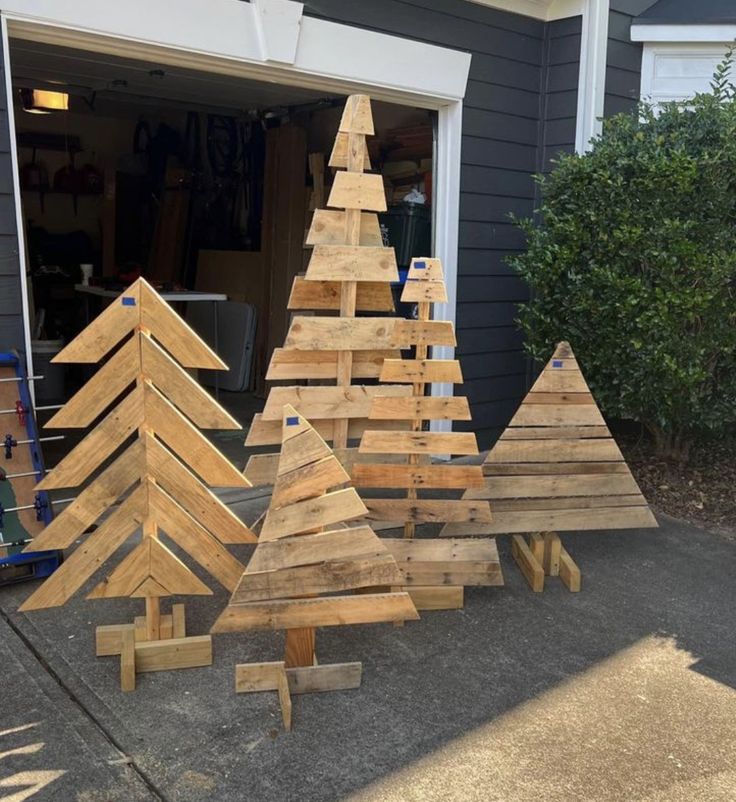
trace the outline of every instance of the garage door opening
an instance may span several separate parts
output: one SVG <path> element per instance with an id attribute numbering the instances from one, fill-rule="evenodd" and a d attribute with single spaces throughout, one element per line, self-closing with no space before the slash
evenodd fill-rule
<path id="1" fill-rule="evenodd" d="M 313 209 L 325 206 L 333 173 L 327 165 L 345 95 L 206 72 L 19 39 L 10 39 L 10 57 L 31 312 L 30 324 L 40 362 L 73 336 L 137 275 L 143 275 L 162 291 L 190 290 L 206 294 L 176 306 L 231 367 L 228 375 L 199 375 L 244 426 L 261 407 L 270 352 L 282 344 L 289 322 L 287 300 L 293 277 L 306 268 L 310 250 L 303 244 Z M 376 135 L 369 143 L 372 166 L 384 175 L 389 209 L 381 218 L 384 240 L 396 248 L 400 269 L 407 267 L 411 257 L 432 252 L 432 210 L 436 112 L 391 103 L 373 102 Z M 65 401 L 86 377 L 78 366 L 41 368 L 50 377 L 38 385 L 39 404 Z M 65 95 L 67 108 L 49 111 L 33 90 Z M 245 458 L 238 432 L 231 455 L 239 461 Z"/>

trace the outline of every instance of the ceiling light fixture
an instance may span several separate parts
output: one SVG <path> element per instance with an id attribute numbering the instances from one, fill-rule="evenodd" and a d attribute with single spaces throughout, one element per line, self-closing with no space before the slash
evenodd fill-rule
<path id="1" fill-rule="evenodd" d="M 68 111 L 69 107 L 69 93 L 35 89 L 20 89 L 23 109 L 27 112 L 38 114 L 47 114 L 57 111 Z"/>

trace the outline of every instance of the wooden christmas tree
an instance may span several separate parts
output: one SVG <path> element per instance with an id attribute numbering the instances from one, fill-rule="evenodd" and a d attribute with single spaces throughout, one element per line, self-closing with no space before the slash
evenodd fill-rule
<path id="1" fill-rule="evenodd" d="M 442 533 L 448 536 L 518 533 L 530 533 L 529 542 L 520 534 L 514 534 L 511 552 L 534 591 L 543 590 L 545 574 L 559 575 L 571 591 L 580 590 L 580 570 L 562 545 L 556 530 L 601 530 L 654 527 L 658 525 L 629 469 L 598 408 L 568 343 L 561 342 L 499 440 L 491 450 L 484 464 L 486 487 L 481 490 L 468 490 L 465 499 L 490 499 L 494 516 L 491 524 L 448 523 Z"/>
<path id="2" fill-rule="evenodd" d="M 361 676 L 360 664 L 316 665 L 315 627 L 382 622 L 419 618 L 408 593 L 378 590 L 398 585 L 403 581 L 394 558 L 369 526 L 346 528 L 344 522 L 364 516 L 367 510 L 352 486 L 330 491 L 350 478 L 323 439 L 296 409 L 286 404 L 283 410 L 283 438 L 273 495 L 254 554 L 229 603 L 211 630 L 215 633 L 264 629 L 286 629 L 285 660 L 276 663 L 239 665 L 236 669 L 236 690 L 244 692 L 268 690 L 279 690 L 286 728 L 290 728 L 291 705 L 288 694 L 358 687 Z M 362 594 L 345 593 L 361 589 L 375 589 Z"/>
<path id="3" fill-rule="evenodd" d="M 248 487 L 248 481 L 200 432 L 198 428 L 237 429 L 241 426 L 196 383 L 184 368 L 228 369 L 143 279 L 139 279 L 55 357 L 54 361 L 96 363 L 120 346 L 84 387 L 47 423 L 49 427 L 87 427 L 114 404 L 90 432 L 36 487 L 44 490 L 80 486 L 126 443 L 126 448 L 85 487 L 68 507 L 33 541 L 32 549 L 67 549 L 98 520 L 100 525 L 22 605 L 22 612 L 62 605 L 140 528 L 142 539 L 87 598 L 131 597 L 145 599 L 145 616 L 133 624 L 97 628 L 97 655 L 121 654 L 121 683 L 124 690 L 134 689 L 136 672 L 211 664 L 211 637 L 185 637 L 184 605 L 174 604 L 170 615 L 160 615 L 161 597 L 211 594 L 210 589 L 161 541 L 160 530 L 230 591 L 236 586 L 244 566 L 222 545 L 255 542 L 256 537 L 206 486 Z"/>
<path id="4" fill-rule="evenodd" d="M 431 321 L 422 322 L 368 314 L 357 318 L 355 314 L 393 311 L 390 283 L 399 280 L 394 250 L 383 246 L 376 212 L 387 210 L 382 176 L 363 172 L 370 167 L 365 137 L 374 133 L 369 98 L 361 94 L 348 97 L 329 164 L 338 169 L 328 199 L 329 210 L 316 210 L 306 242 L 314 247 L 305 276 L 296 277 L 289 302 L 289 310 L 311 310 L 317 314 L 294 316 L 283 348 L 274 351 L 267 375 L 267 380 L 321 380 L 332 383 L 319 386 L 273 386 L 262 414 L 256 416 L 246 438 L 247 447 L 280 443 L 281 409 L 286 402 L 310 420 L 321 436 L 332 442 L 338 459 L 349 468 L 356 457 L 356 449 L 347 449 L 348 443 L 359 439 L 365 429 L 374 396 L 409 397 L 412 389 L 404 384 L 360 385 L 359 380 L 378 378 L 384 358 L 399 357 L 399 350 L 417 341 L 454 345 L 454 336 L 448 323 Z M 273 484 L 277 462 L 277 454 L 252 456 L 244 474 L 255 484 Z M 407 429 L 408 422 L 393 419 L 372 422 L 372 429 Z"/>
<path id="5" fill-rule="evenodd" d="M 404 540 L 385 540 L 401 569 L 413 598 L 420 609 L 462 606 L 463 585 L 502 585 L 503 581 L 495 541 L 488 539 L 467 542 L 414 539 L 416 524 L 446 522 L 488 524 L 491 520 L 491 508 L 487 501 L 421 496 L 422 492 L 485 487 L 481 465 L 427 464 L 432 455 L 477 455 L 478 451 L 475 435 L 469 432 L 427 431 L 429 421 L 469 420 L 471 416 L 467 397 L 424 395 L 428 383 L 459 384 L 463 381 L 459 360 L 430 359 L 431 329 L 426 336 L 416 344 L 413 359 L 384 359 L 380 377 L 381 381 L 404 383 L 412 386 L 412 396 L 404 398 L 374 398 L 369 415 L 369 420 L 411 419 L 411 430 L 404 432 L 365 431 L 360 444 L 360 453 L 373 461 L 368 464 L 355 464 L 351 477 L 358 488 L 382 488 L 405 493 L 405 498 L 364 498 L 371 521 L 398 522 L 404 527 Z M 430 321 L 432 303 L 446 303 L 447 293 L 440 260 L 428 258 L 412 259 L 401 301 L 416 304 L 419 325 Z M 385 464 L 385 455 L 403 454 L 403 464 Z"/>

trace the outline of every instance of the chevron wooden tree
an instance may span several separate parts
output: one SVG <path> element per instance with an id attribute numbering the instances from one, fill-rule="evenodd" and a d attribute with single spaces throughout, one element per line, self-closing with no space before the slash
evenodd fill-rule
<path id="1" fill-rule="evenodd" d="M 285 725 L 290 728 L 291 706 L 289 694 L 358 687 L 361 677 L 360 663 L 316 665 L 315 627 L 382 622 L 419 618 L 415 606 L 407 592 L 380 591 L 403 583 L 395 559 L 368 525 L 348 529 L 343 523 L 363 516 L 368 512 L 353 487 L 329 491 L 349 480 L 347 473 L 313 426 L 289 404 L 282 410 L 283 424 L 282 445 L 272 500 L 263 525 L 258 545 L 229 603 L 212 628 L 213 633 L 266 629 L 286 629 L 285 659 L 279 662 L 242 665 L 236 667 L 236 691 L 277 690 L 281 699 Z M 352 594 L 348 592 L 363 589 L 373 589 L 370 593 Z"/>
<path id="2" fill-rule="evenodd" d="M 657 523 L 606 424 L 589 389 L 569 344 L 561 342 L 499 440 L 489 453 L 484 464 L 487 485 L 481 490 L 469 490 L 463 498 L 491 500 L 494 516 L 490 524 L 449 523 L 441 534 L 448 536 L 513 533 L 512 554 L 534 590 L 543 590 L 545 574 L 559 576 L 572 591 L 580 590 L 580 570 L 562 545 L 556 530 L 603 530 L 658 527 Z M 520 533 L 531 533 L 528 543 Z"/>
<path id="3" fill-rule="evenodd" d="M 282 406 L 288 403 L 309 419 L 321 436 L 333 443 L 337 457 L 348 468 L 356 458 L 356 450 L 347 448 L 349 441 L 356 441 L 366 428 L 372 400 L 376 395 L 407 397 L 412 389 L 403 384 L 361 385 L 360 380 L 378 378 L 384 357 L 398 357 L 400 349 L 431 336 L 433 341 L 453 346 L 455 339 L 450 327 L 442 322 L 421 323 L 392 317 L 367 315 L 356 317 L 356 313 L 393 312 L 390 283 L 399 280 L 394 250 L 383 246 L 376 213 L 387 209 L 382 176 L 363 172 L 370 167 L 365 137 L 374 133 L 369 98 L 363 94 L 348 97 L 329 164 L 338 170 L 327 202 L 331 209 L 316 210 L 306 242 L 314 248 L 305 275 L 296 277 L 289 302 L 289 310 L 310 310 L 316 314 L 294 316 L 283 348 L 275 349 L 267 375 L 267 380 L 322 380 L 333 384 L 272 387 L 262 415 L 256 416 L 245 440 L 248 446 L 279 444 Z M 273 484 L 277 462 L 277 454 L 252 456 L 244 474 L 255 484 Z M 407 429 L 407 422 L 392 419 L 372 422 L 372 429 Z"/>
<path id="4" fill-rule="evenodd" d="M 364 497 L 370 520 L 403 524 L 404 540 L 384 540 L 398 561 L 409 590 L 420 609 L 427 606 L 433 609 L 462 606 L 463 585 L 502 585 L 503 581 L 495 540 L 486 539 L 467 542 L 424 539 L 414 540 L 416 524 L 444 522 L 487 524 L 491 521 L 491 509 L 488 501 L 445 498 L 437 498 L 437 491 L 485 487 L 481 465 L 426 464 L 431 454 L 478 455 L 476 436 L 469 432 L 434 432 L 425 430 L 430 421 L 469 420 L 471 416 L 467 397 L 424 395 L 428 383 L 460 384 L 463 380 L 459 361 L 429 358 L 429 346 L 434 344 L 430 320 L 432 303 L 447 303 L 447 293 L 440 259 L 414 258 L 400 300 L 417 305 L 417 331 L 424 335 L 415 342 L 414 358 L 408 359 L 384 359 L 380 381 L 403 383 L 412 386 L 412 395 L 404 398 L 376 397 L 372 404 L 368 420 L 411 419 L 411 430 L 404 432 L 364 431 L 359 450 L 370 462 L 355 465 L 351 476 L 358 488 L 378 488 L 405 493 L 405 498 Z M 386 455 L 403 454 L 403 464 L 385 464 Z M 428 490 L 433 497 L 421 496 Z"/>
<path id="5" fill-rule="evenodd" d="M 34 540 L 33 549 L 67 549 L 99 520 L 99 526 L 21 606 L 22 612 L 62 605 L 138 530 L 142 530 L 142 540 L 86 598 L 134 597 L 145 600 L 145 616 L 133 624 L 97 628 L 97 655 L 121 654 L 122 689 L 134 689 L 136 672 L 209 664 L 212 660 L 210 636 L 186 638 L 182 604 L 174 604 L 171 615 L 160 615 L 161 597 L 211 594 L 211 590 L 160 540 L 161 531 L 227 589 L 233 591 L 244 567 L 223 545 L 256 542 L 256 537 L 207 487 L 211 486 L 248 487 L 248 481 L 201 433 L 198 428 L 241 429 L 240 425 L 194 381 L 184 368 L 228 369 L 219 359 L 143 279 L 138 280 L 55 357 L 54 361 L 95 363 L 113 353 L 93 377 L 46 425 L 50 427 L 88 427 L 105 413 L 90 432 L 37 486 L 44 490 L 82 485 L 112 456 L 114 460 L 96 475 L 69 506 Z"/>

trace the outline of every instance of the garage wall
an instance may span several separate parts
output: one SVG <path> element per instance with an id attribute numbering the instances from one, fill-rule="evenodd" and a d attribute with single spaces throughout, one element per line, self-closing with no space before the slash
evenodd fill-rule
<path id="1" fill-rule="evenodd" d="M 610 0 L 608 47 L 606 74 L 604 114 L 607 117 L 620 112 L 631 111 L 639 101 L 641 75 L 642 45 L 631 41 L 630 30 L 632 19 L 653 5 L 657 0 Z"/>
<path id="2" fill-rule="evenodd" d="M 16 212 L 13 192 L 12 169 L 6 95 L 4 90 L 5 82 L 4 72 L 0 68 L 0 74 L 3 88 L 0 92 L 0 351 L 6 351 L 14 348 L 24 352 L 24 337 L 19 254 L 16 230 Z M 2 63 L 2 43 L 0 43 L 0 66 Z"/>
<path id="3" fill-rule="evenodd" d="M 571 51 L 579 47 L 579 24 L 562 22 L 548 26 L 541 21 L 456 0 L 372 0 L 369 4 L 339 0 L 304 0 L 306 14 L 473 53 L 464 107 L 459 237 L 460 242 L 457 308 L 458 350 L 466 383 L 462 391 L 470 398 L 474 419 L 466 428 L 474 429 L 485 447 L 502 431 L 527 390 L 527 362 L 522 350 L 522 336 L 515 325 L 516 303 L 527 298 L 527 287 L 505 263 L 506 257 L 525 247 L 522 236 L 509 221 L 509 213 L 530 217 L 534 211 L 535 185 L 531 176 L 557 147 L 569 148 L 574 141 L 574 106 L 571 99 L 577 88 L 577 67 Z M 547 59 L 554 60 L 554 70 L 547 72 Z"/>

